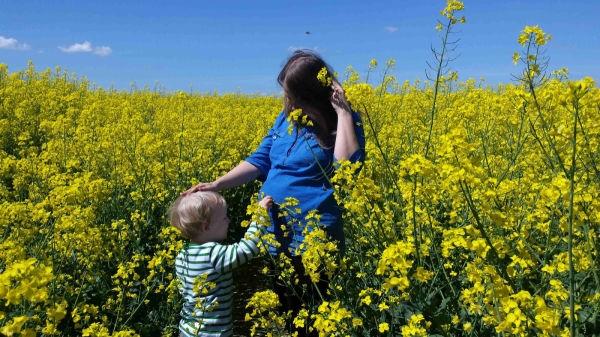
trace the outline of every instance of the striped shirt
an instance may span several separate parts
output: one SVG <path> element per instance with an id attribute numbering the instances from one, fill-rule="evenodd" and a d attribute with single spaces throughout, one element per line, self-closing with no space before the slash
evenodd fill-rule
<path id="1" fill-rule="evenodd" d="M 238 243 L 230 245 L 222 245 L 215 242 L 200 244 L 189 243 L 185 244 L 177 256 L 175 265 L 177 277 L 180 281 L 179 290 L 183 297 L 183 305 L 179 327 L 182 336 L 231 336 L 233 332 L 231 309 L 234 286 L 232 278 L 232 270 L 246 262 L 259 253 L 257 246 L 260 239 L 258 232 L 264 232 L 264 228 L 252 222 L 249 227 L 244 238 Z"/>

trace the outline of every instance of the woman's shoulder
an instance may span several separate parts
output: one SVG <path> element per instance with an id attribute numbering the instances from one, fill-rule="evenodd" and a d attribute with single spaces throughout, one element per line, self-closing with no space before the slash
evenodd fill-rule
<path id="1" fill-rule="evenodd" d="M 283 124 L 284 121 L 286 121 L 286 118 L 284 110 L 282 110 L 279 114 L 277 118 L 274 123 L 274 126 L 278 126 Z"/>
<path id="2" fill-rule="evenodd" d="M 288 125 L 287 118 L 283 110 L 279 113 L 279 115 L 278 116 L 273 124 L 272 128 L 276 130 L 280 130 L 287 129 Z"/>

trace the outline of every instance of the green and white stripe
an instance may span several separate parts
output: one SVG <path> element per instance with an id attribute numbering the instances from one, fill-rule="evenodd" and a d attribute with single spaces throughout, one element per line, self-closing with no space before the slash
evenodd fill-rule
<path id="1" fill-rule="evenodd" d="M 238 243 L 230 245 L 223 245 L 213 242 L 202 244 L 186 243 L 176 258 L 176 274 L 181 283 L 179 290 L 185 300 L 181 313 L 182 318 L 178 326 L 183 336 L 229 336 L 233 335 L 231 311 L 232 299 L 234 289 L 232 275 L 232 270 L 245 263 L 260 252 L 257 246 L 260 239 L 258 234 L 264 232 L 264 228 L 253 222 L 249 227 L 244 238 Z M 194 280 L 202 275 L 206 277 L 206 282 L 211 282 L 215 284 L 214 288 L 207 288 L 207 292 L 202 292 L 202 287 L 199 295 L 194 290 Z M 200 300 L 201 306 L 196 308 Z"/>

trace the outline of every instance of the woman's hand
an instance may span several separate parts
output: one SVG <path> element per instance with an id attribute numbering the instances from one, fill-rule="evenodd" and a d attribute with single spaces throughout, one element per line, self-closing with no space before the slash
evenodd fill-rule
<path id="1" fill-rule="evenodd" d="M 272 197 L 267 195 L 267 196 L 264 197 L 259 203 L 260 206 L 267 210 L 272 206 L 274 202 Z"/>
<path id="2" fill-rule="evenodd" d="M 341 85 L 337 82 L 333 80 L 332 87 L 333 91 L 331 97 L 331 103 L 335 110 L 338 115 L 345 113 L 350 113 L 351 111 L 350 106 L 347 100 L 343 89 Z"/>
<path id="3" fill-rule="evenodd" d="M 213 191 L 215 192 L 219 190 L 217 186 L 216 182 L 211 182 L 209 183 L 200 183 L 184 192 L 181 193 L 181 196 L 185 196 L 192 193 L 200 191 Z"/>

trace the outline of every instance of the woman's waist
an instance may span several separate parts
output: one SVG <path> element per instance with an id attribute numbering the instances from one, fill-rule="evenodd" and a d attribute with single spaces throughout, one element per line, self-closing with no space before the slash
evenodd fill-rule
<path id="1" fill-rule="evenodd" d="M 337 203 L 333 194 L 333 190 L 329 190 L 321 188 L 308 189 L 304 188 L 296 188 L 293 186 L 282 186 L 284 185 L 275 186 L 272 184 L 268 185 L 264 184 L 261 190 L 261 194 L 267 195 L 271 196 L 276 204 L 284 206 L 284 209 L 290 213 L 305 217 L 310 212 L 315 210 L 323 216 L 327 214 L 333 214 L 337 215 L 341 214 L 341 210 Z"/>
<path id="2" fill-rule="evenodd" d="M 329 176 L 319 169 L 315 170 L 300 167 L 294 168 L 286 167 L 285 169 L 281 168 L 271 168 L 266 179 L 262 185 L 288 186 L 297 189 L 331 189 L 330 178 L 333 174 L 331 171 Z"/>

